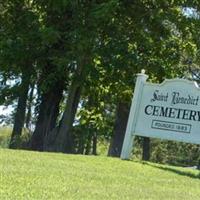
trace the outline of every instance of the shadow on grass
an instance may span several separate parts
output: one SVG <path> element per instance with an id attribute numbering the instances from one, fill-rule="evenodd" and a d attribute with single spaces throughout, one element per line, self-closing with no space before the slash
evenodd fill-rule
<path id="1" fill-rule="evenodd" d="M 154 165 L 150 163 L 146 162 L 143 162 L 143 164 L 159 169 L 170 172 L 175 173 L 182 176 L 189 177 L 195 179 L 200 179 L 200 170 L 198 174 L 196 174 L 196 175 L 190 172 L 188 172 L 180 170 L 166 166 L 165 167 L 161 166 Z"/>

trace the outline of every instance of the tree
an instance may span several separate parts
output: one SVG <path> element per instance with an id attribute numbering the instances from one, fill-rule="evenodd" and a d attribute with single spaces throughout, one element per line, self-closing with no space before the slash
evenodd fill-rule
<path id="1" fill-rule="evenodd" d="M 106 18 L 106 16 L 112 16 L 112 13 L 108 13 L 104 16 L 99 19 L 95 16 L 102 12 L 106 9 L 110 9 L 112 5 L 116 1 L 111 1 L 107 3 L 99 3 L 83 2 L 80 4 L 73 4 L 78 7 L 72 12 L 76 13 L 73 19 L 73 24 L 72 28 L 73 32 L 72 44 L 72 48 L 77 47 L 76 52 L 73 52 L 74 56 L 74 60 L 76 68 L 73 72 L 71 81 L 68 92 L 68 97 L 65 110 L 63 114 L 62 119 L 59 126 L 56 130 L 56 135 L 55 150 L 58 151 L 70 153 L 74 152 L 74 148 L 72 131 L 72 127 L 80 98 L 84 82 L 88 74 L 94 65 L 93 61 L 95 58 L 95 50 L 98 45 L 99 47 L 98 33 L 99 35 L 99 27 L 103 22 Z"/>
<path id="2" fill-rule="evenodd" d="M 67 3 L 63 5 L 61 1 L 55 3 L 54 5 L 52 1 L 33 1 L 33 5 L 39 13 L 41 20 L 41 33 L 42 41 L 41 46 L 42 50 L 40 58 L 38 59 L 38 63 L 40 74 L 38 85 L 39 95 L 40 99 L 40 103 L 38 115 L 36 123 L 36 127 L 31 139 L 30 143 L 31 149 L 43 151 L 46 145 L 46 141 L 49 137 L 49 133 L 58 125 L 58 119 L 60 106 L 63 96 L 63 91 L 67 88 L 69 73 L 70 75 L 70 69 L 72 65 L 70 62 L 68 52 L 70 52 L 70 40 L 68 31 L 70 28 L 72 22 L 71 19 L 71 11 L 69 6 Z"/>
<path id="3" fill-rule="evenodd" d="M 1 42 L 2 51 L 1 52 L 1 60 L 2 72 L 5 78 L 8 79 L 13 76 L 16 76 L 21 82 L 17 90 L 18 92 L 17 99 L 18 101 L 16 111 L 14 118 L 14 125 L 10 143 L 10 148 L 17 148 L 20 138 L 24 124 L 25 119 L 26 107 L 26 103 L 28 96 L 29 86 L 31 82 L 31 78 L 34 73 L 34 69 L 35 57 L 38 55 L 36 50 L 38 46 L 34 42 L 38 40 L 38 24 L 36 15 L 33 13 L 29 7 L 28 2 L 22 1 L 10 1 L 8 0 L 1 4 L 4 11 L 1 15 L 2 21 L 2 29 L 1 36 L 3 39 Z"/>

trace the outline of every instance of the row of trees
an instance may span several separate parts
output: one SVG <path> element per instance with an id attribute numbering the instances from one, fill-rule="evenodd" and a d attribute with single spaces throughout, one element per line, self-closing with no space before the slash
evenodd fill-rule
<path id="1" fill-rule="evenodd" d="M 94 1 L 88 0 L 4 0 L 0 5 L 0 78 L 1 82 L 0 99 L 1 104 L 8 105 L 16 105 L 13 121 L 13 129 L 9 148 L 19 148 L 23 126 L 29 129 L 30 125 L 34 125 L 28 144 L 29 149 L 43 151 L 52 151 L 70 153 L 96 154 L 98 141 L 103 138 L 110 141 L 109 156 L 119 156 L 121 151 L 136 74 L 144 68 L 150 76 L 150 81 L 162 82 L 164 78 L 181 77 L 186 76 L 192 60 L 197 67 L 199 42 L 198 33 L 200 26 L 198 14 L 200 4 L 196 1 L 181 0 L 177 1 L 115 0 L 98 0 Z M 149 159 L 149 139 L 144 139 L 145 149 L 143 157 Z"/>

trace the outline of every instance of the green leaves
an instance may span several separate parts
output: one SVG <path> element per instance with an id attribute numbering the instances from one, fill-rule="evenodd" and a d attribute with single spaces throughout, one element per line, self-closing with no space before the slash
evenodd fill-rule
<path id="1" fill-rule="evenodd" d="M 55 29 L 52 27 L 45 27 L 41 29 L 41 36 L 43 45 L 46 45 L 50 47 L 54 44 L 58 42 L 61 37 L 59 31 Z"/>

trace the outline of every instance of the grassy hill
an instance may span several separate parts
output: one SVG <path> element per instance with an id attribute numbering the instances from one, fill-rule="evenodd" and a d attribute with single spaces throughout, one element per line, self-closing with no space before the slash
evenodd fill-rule
<path id="1" fill-rule="evenodd" d="M 135 162 L 131 161 L 123 161 L 116 159 L 104 157 L 69 155 L 50 153 L 44 153 L 24 151 L 16 151 L 0 149 L 0 200 L 7 200 L 65 200 L 75 199 L 80 200 L 85 199 L 90 200 L 103 199 L 124 200 L 128 199 L 135 200 L 144 200 L 148 199 L 157 200 L 200 200 L 200 176 L 199 171 L 195 170 L 148 163 Z"/>

